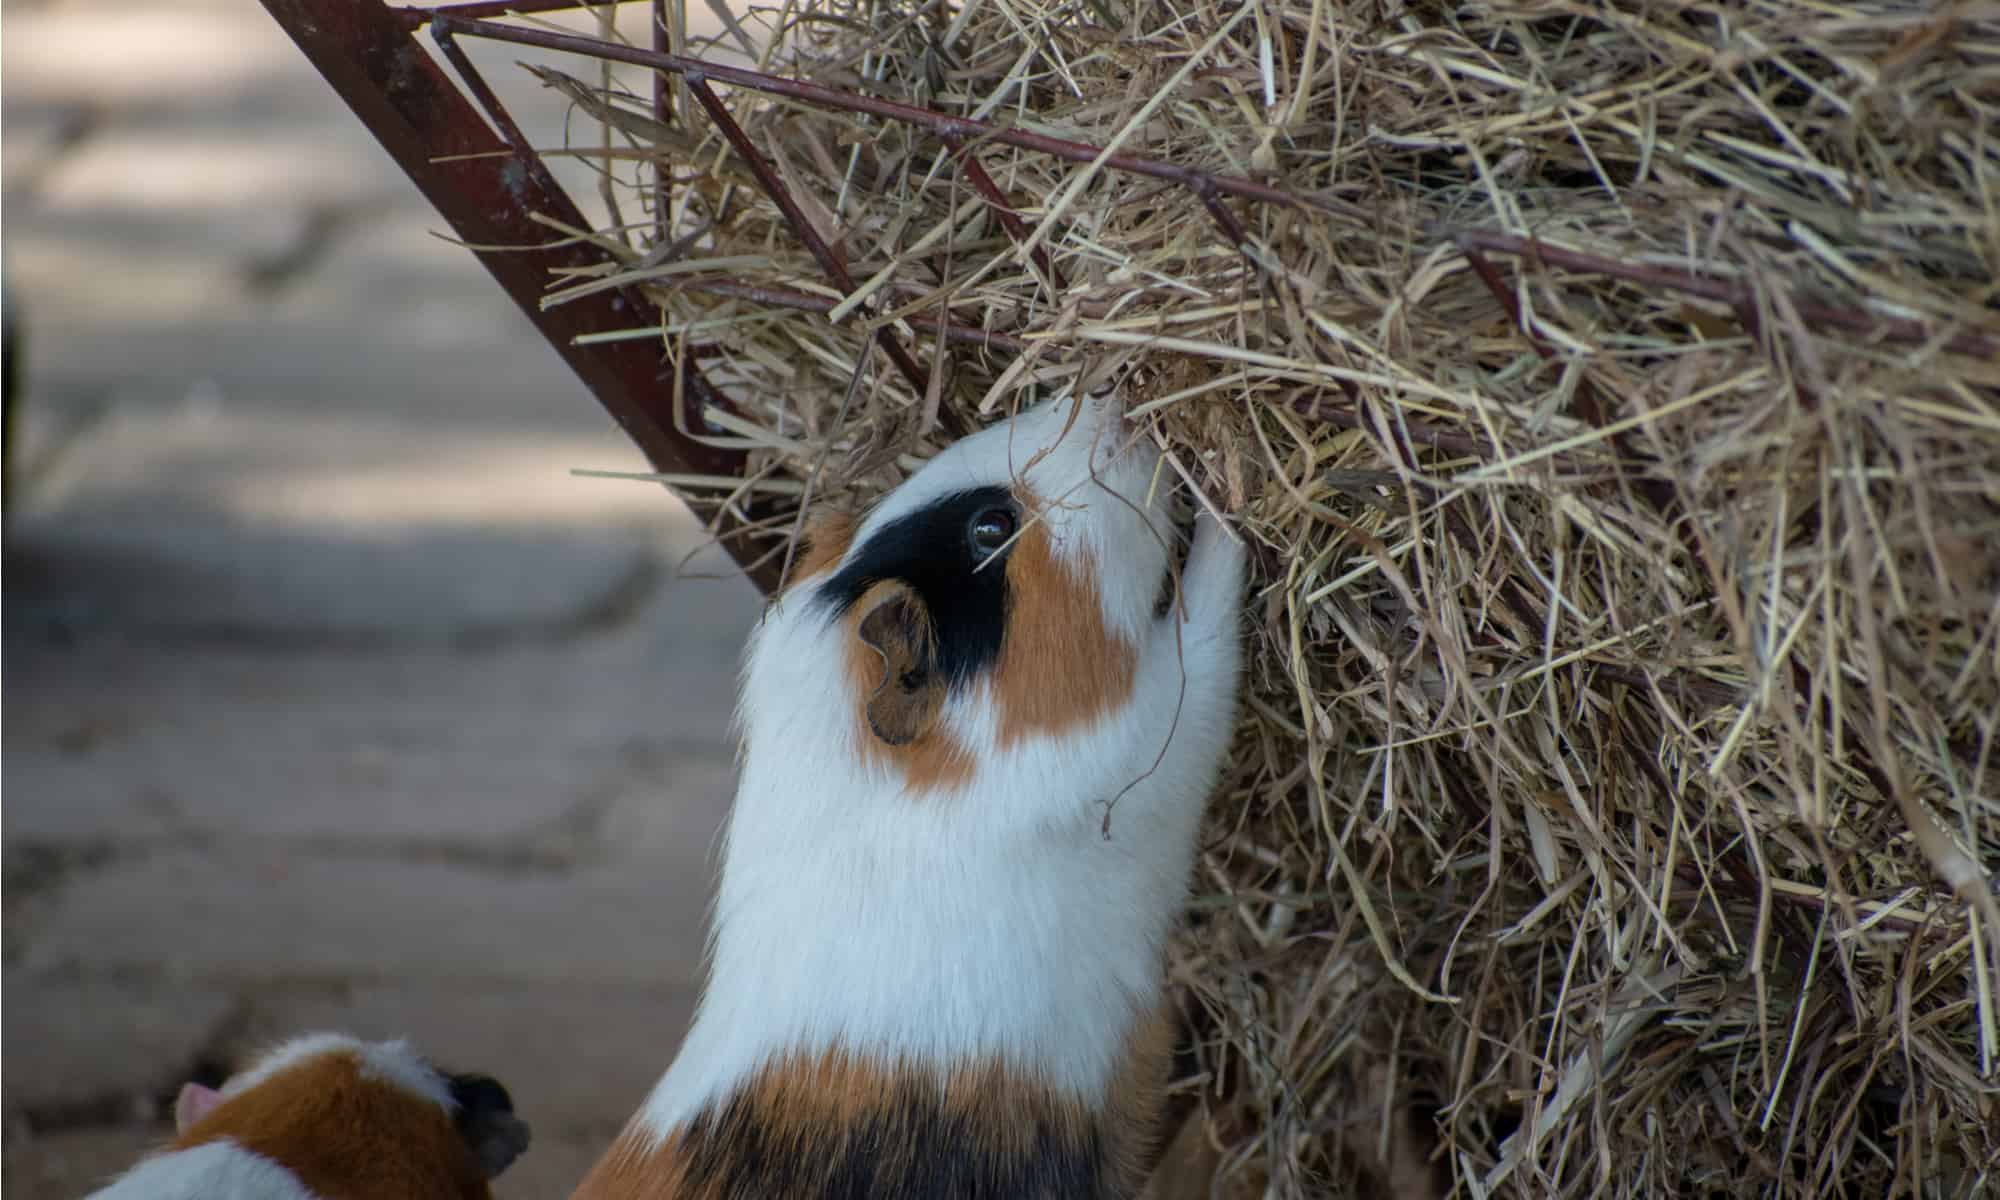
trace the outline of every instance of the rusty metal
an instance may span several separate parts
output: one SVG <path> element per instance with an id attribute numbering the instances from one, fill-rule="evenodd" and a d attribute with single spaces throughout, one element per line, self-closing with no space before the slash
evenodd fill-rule
<path id="1" fill-rule="evenodd" d="M 474 19 L 488 19 L 514 14 L 529 15 L 593 7 L 593 0 L 459 0 L 425 7 L 401 7 L 390 10 L 407 26 L 413 29 L 428 23 L 437 14 Z M 614 4 L 627 0 L 608 0 Z"/>
<path id="2" fill-rule="evenodd" d="M 671 179 L 669 166 L 664 158 L 657 158 L 653 166 L 654 180 L 655 234 L 657 244 L 666 245 L 671 241 Z M 670 76 L 655 71 L 652 76 L 652 118 L 662 126 L 672 126 L 673 113 Z M 663 54 L 671 49 L 667 24 L 667 0 L 651 0 L 648 8 L 653 49 Z"/>
<path id="3" fill-rule="evenodd" d="M 1031 235 L 1025 224 L 1014 211 L 1003 192 L 985 169 L 968 140 L 959 134 L 945 134 L 944 137 L 963 176 L 989 205 L 1011 239 L 1018 244 L 1027 242 Z M 1065 280 L 1047 253 L 1046 247 L 1037 245 L 1031 253 L 1032 261 L 1041 271 L 1052 290 L 1060 292 L 1066 285 Z"/>
<path id="4" fill-rule="evenodd" d="M 507 146 L 524 161 L 535 158 L 533 147 L 505 107 L 448 30 L 438 30 L 433 40 L 447 60 L 464 80 L 478 105 L 493 122 Z"/>
<path id="5" fill-rule="evenodd" d="M 1738 313 L 1755 310 L 1755 292 L 1749 285 L 1679 269 L 1613 259 L 1550 245 L 1533 238 L 1483 231 L 1460 234 L 1455 241 L 1509 313 L 1510 320 L 1520 326 L 1520 316 L 1510 292 L 1495 271 L 1474 256 L 1481 251 L 1514 255 L 1528 265 L 1553 267 L 1626 280 L 1727 304 Z M 1876 313 L 1795 296 L 1790 304 L 1807 324 L 1864 338 L 1880 338 L 1908 342 L 1926 342 L 1939 333 L 1921 320 Z M 2000 355 L 2000 340 L 1978 331 L 1961 331 L 1944 337 L 1939 346 L 1948 352 L 1984 358 Z"/>
<path id="6" fill-rule="evenodd" d="M 1220 187 L 1213 178 L 1194 185 L 1194 189 L 1209 215 L 1233 248 L 1243 252 L 1248 248 L 1249 240 L 1246 231 L 1222 199 Z"/>
<path id="7" fill-rule="evenodd" d="M 792 230 L 844 295 L 854 293 L 856 286 L 840 257 L 829 247 L 789 191 L 699 72 L 683 75 L 686 86 L 749 167 L 767 195 L 777 204 Z M 876 329 L 876 341 L 920 396 L 926 389 L 927 376 L 892 330 L 886 326 Z"/>
<path id="8" fill-rule="evenodd" d="M 541 289 L 560 271 L 605 264 L 603 252 L 582 242 L 552 243 L 536 212 L 581 229 L 583 220 L 454 39 L 473 36 L 652 68 L 654 116 L 673 117 L 669 76 L 679 76 L 760 182 L 838 290 L 851 296 L 854 280 L 709 85 L 719 83 L 920 127 L 943 141 L 960 172 L 1018 245 L 1028 230 L 971 149 L 990 143 L 1166 181 L 1191 191 L 1225 239 L 1248 256 L 1250 237 L 1224 197 L 1302 208 L 1316 202 L 1252 180 L 1210 173 L 909 105 L 669 52 L 663 0 L 650 0 L 652 50 L 574 34 L 503 24 L 489 17 L 595 7 L 586 0 L 467 0 L 427 7 L 385 5 L 366 0 L 331 7 L 306 0 L 264 0 L 265 6 L 467 244 L 481 260 L 662 473 L 740 474 L 745 457 L 700 442 L 702 407 L 731 403 L 697 374 L 704 347 L 689 347 L 684 388 L 654 350 L 639 341 L 576 345 L 577 335 L 634 324 L 652 305 L 637 288 L 608 291 L 543 310 Z M 1458 246 L 1518 326 L 1521 314 L 1488 253 L 1518 256 L 1523 263 L 1613 276 L 1730 304 L 1740 314 L 1754 311 L 1752 292 L 1742 284 L 1644 264 L 1618 262 L 1500 233 L 1461 234 Z M 1987 356 L 2000 352 L 1996 339 L 1980 331 L 1938 332 L 1922 322 L 1797 298 L 1793 305 L 1808 324 L 1867 337 L 1936 342 L 1946 351 Z M 685 288 L 826 315 L 839 305 L 806 293 L 720 276 L 685 281 Z M 1027 343 L 1007 332 L 956 325 L 939 317 L 904 316 L 902 326 L 950 342 L 1017 351 Z M 495 136 L 414 39 L 426 27 L 502 137 Z M 874 331 L 895 367 L 921 395 L 930 378 L 890 327 Z M 655 163 L 655 244 L 672 245 L 668 164 Z M 762 560 L 742 531 L 767 526 L 766 514 L 744 512 L 728 543 L 741 562 Z M 1054 289 L 1064 285 L 1046 248 L 1035 247 L 1032 262 Z M 1594 393 L 1578 396 L 1585 418 L 1602 424 L 1605 409 Z M 1538 353 L 1551 351 L 1531 330 L 1523 330 Z M 1360 418 L 1359 396 L 1348 384 L 1348 403 Z M 759 569 L 755 576 L 767 588 L 775 576 Z"/>
<path id="9" fill-rule="evenodd" d="M 920 126 L 945 142 L 958 169 L 1018 244 L 1029 232 L 972 150 L 988 142 L 1164 180 L 1192 190 L 1233 243 L 1243 248 L 1244 232 L 1220 200 L 1225 195 L 1298 207 L 1302 201 L 1276 188 L 1036 134 L 669 52 L 663 0 L 651 0 L 650 51 L 601 39 L 500 23 L 489 18 L 597 7 L 586 0 L 466 0 L 430 6 L 391 6 L 363 0 L 330 8 L 310 0 L 263 0 L 264 6 L 641 449 L 655 468 L 664 474 L 741 475 L 746 457 L 700 440 L 705 406 L 733 407 L 698 371 L 703 347 L 691 347 L 678 372 L 664 363 L 656 348 L 635 340 L 578 345 L 578 336 L 634 324 L 653 306 L 637 287 L 609 290 L 544 309 L 543 290 L 553 278 L 609 263 L 606 252 L 581 240 L 553 240 L 538 215 L 576 229 L 586 223 L 457 40 L 470 35 L 654 69 L 653 115 L 663 121 L 673 117 L 669 76 L 678 76 L 759 181 L 840 293 L 852 295 L 855 281 L 709 85 L 717 82 Z M 737 511 L 719 530 L 731 552 L 767 591 L 777 581 L 771 555 L 749 534 L 779 525 L 761 511 Z M 826 315 L 837 305 L 816 297 L 739 280 L 712 278 L 685 286 Z M 941 314 L 936 318 L 907 315 L 899 323 L 947 342 L 1018 351 L 1027 343 L 1006 333 L 955 325 Z M 886 323 L 874 335 L 895 368 L 921 395 L 931 376 Z M 655 244 L 672 245 L 668 164 L 658 163 L 653 187 Z M 475 102 L 470 104 L 415 39 L 426 29 Z M 1050 286 L 1060 291 L 1065 281 L 1044 247 L 1030 255 Z M 959 413 L 944 412 L 946 428 L 963 430 Z"/>
<path id="10" fill-rule="evenodd" d="M 537 156 L 516 152 L 497 136 L 413 36 L 405 16 L 371 0 L 333 5 L 318 0 L 263 0 L 263 5 L 461 239 L 660 472 L 740 476 L 747 461 L 741 452 L 703 444 L 687 431 L 703 429 L 702 417 L 655 346 L 633 341 L 577 345 L 578 337 L 641 322 L 653 306 L 635 290 L 618 288 L 545 309 L 539 299 L 555 273 L 599 266 L 607 259 L 602 251 L 579 241 L 552 239 L 550 229 L 532 219 L 538 213 L 582 229 L 584 217 Z M 775 565 L 752 568 L 760 553 L 742 537 L 725 537 L 724 544 L 766 590 L 776 581 Z M 731 534 L 742 522 L 725 516 L 721 533 Z"/>
<path id="11" fill-rule="evenodd" d="M 720 63 L 636 48 L 582 36 L 443 15 L 433 18 L 455 33 L 622 62 L 791 98 L 827 108 L 862 113 L 921 127 L 943 138 L 953 137 L 1008 145 L 1078 163 L 1100 162 L 1106 169 L 1167 180 L 1202 194 L 1206 189 L 1290 208 L 1304 207 L 1310 200 L 1270 185 L 1126 154 L 1106 154 L 1102 147 L 998 125 Z M 430 9 L 404 9 L 422 13 L 431 21 Z"/>

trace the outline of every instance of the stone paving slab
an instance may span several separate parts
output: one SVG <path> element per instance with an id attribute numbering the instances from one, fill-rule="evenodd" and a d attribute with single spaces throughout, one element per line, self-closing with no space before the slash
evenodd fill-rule
<path id="1" fill-rule="evenodd" d="M 386 185 L 399 194 L 410 187 L 367 132 L 262 9 L 234 0 L 69 0 L 8 13 L 8 43 L 0 49 L 0 68 L 7 74 L 9 106 L 27 115 L 64 106 L 87 105 L 110 115 L 108 135 L 64 165 L 49 189 L 56 204 L 99 201 L 109 196 L 172 198 L 210 207 L 251 199 L 351 192 Z M 579 78 L 596 80 L 599 64 L 572 55 L 474 38 L 461 43 L 532 144 L 546 149 L 567 146 L 573 128 L 568 101 L 523 70 L 521 63 L 552 67 Z M 548 164 L 587 216 L 596 224 L 607 218 L 588 164 L 555 156 Z M 620 33 L 635 44 L 649 44 L 646 6 L 625 4 L 616 15 Z M 721 24 L 704 4 L 689 11 L 689 37 L 699 39 L 721 32 Z M 596 32 L 594 16 L 564 12 L 543 18 L 581 32 Z M 650 88 L 645 72 L 618 65 L 613 76 L 628 89 Z M 227 153 L 204 152 L 202 138 L 226 138 Z M 721 47 L 708 54 L 721 61 L 745 62 L 740 53 Z M 435 56 L 426 38 L 417 42 Z"/>
<path id="2" fill-rule="evenodd" d="M 164 103 L 227 102 L 251 82 L 269 73 L 286 43 L 260 7 L 242 5 L 241 0 L 87 0 L 61 3 L 8 4 L 6 14 L 7 37 L 0 44 L 0 66 L 11 101 L 81 100 L 147 106 Z"/>
<path id="3" fill-rule="evenodd" d="M 544 1137 L 537 1136 L 536 1144 L 494 1186 L 495 1200 L 561 1200 L 569 1196 L 609 1145 L 608 1139 L 598 1137 L 562 1136 Z"/>
<path id="4" fill-rule="evenodd" d="M 537 1131 L 536 1147 L 500 1186 L 501 1196 L 566 1195 L 669 1059 L 694 998 L 717 832 L 734 780 L 729 723 L 741 646 L 759 608 L 754 590 L 712 551 L 681 563 L 700 538 L 686 512 L 654 486 L 574 479 L 570 467 L 639 468 L 637 453 L 469 253 L 435 236 L 444 225 L 261 9 L 246 0 L 65 0 L 8 6 L 0 55 L 9 279 L 27 305 L 31 481 L 6 537 L 4 788 L 6 809 L 5 1174 L 8 1196 L 80 1196 L 166 1132 L 142 1111 L 181 1071 L 228 1056 L 249 1038 L 323 1024 L 400 1033 L 506 1080 Z M 484 43 L 469 47 L 537 142 L 560 141 L 565 105 L 510 64 L 525 58 L 588 74 L 579 61 Z M 600 206 L 583 163 L 556 164 L 587 213 Z"/>
<path id="5" fill-rule="evenodd" d="M 740 598 L 740 584 L 666 583 L 639 623 L 610 635 L 589 630 L 484 652 L 421 644 L 289 649 L 200 642 L 139 644 L 117 637 L 87 638 L 69 646 L 15 636 L 8 645 L 9 692 L 18 699 L 3 730 L 9 840 L 213 841 L 230 837 L 309 839 L 337 846 L 383 848 L 403 843 L 470 854 L 513 848 L 549 859 L 702 857 L 733 790 L 733 743 L 729 724 L 746 611 L 719 607 L 703 590 L 720 587 L 722 606 Z"/>
<path id="6" fill-rule="evenodd" d="M 234 845 L 210 850 L 174 849 L 135 853 L 70 880 L 42 913 L 17 961 L 23 969 L 40 972 L 151 973 L 218 984 L 263 980 L 487 979 L 572 984 L 581 1003 L 593 984 L 690 985 L 697 981 L 703 940 L 702 916 L 711 874 L 696 862 L 538 870 L 503 853 L 495 864 L 412 849 L 405 858 L 341 857 L 271 846 Z"/>
<path id="7" fill-rule="evenodd" d="M 315 633 L 330 640 L 392 627 L 429 637 L 497 630 L 508 625 L 559 623 L 601 606 L 640 571 L 663 571 L 665 557 L 693 549 L 698 535 L 684 508 L 654 487 L 574 479 L 571 468 L 610 460 L 618 470 L 638 465 L 595 437 L 489 433 L 452 437 L 358 417 L 285 419 L 218 404 L 163 412 L 132 409 L 103 424 L 41 474 L 7 532 L 42 621 L 153 632 Z"/>
<path id="8" fill-rule="evenodd" d="M 127 1118 L 151 1119 L 152 1100 L 172 1094 L 236 1006 L 229 989 L 179 980 L 82 979 L 44 976 L 12 968 L 5 973 L 4 1060 L 10 1083 L 5 1100 L 7 1119 L 56 1124 L 117 1118 L 122 1107 Z"/>
<path id="9" fill-rule="evenodd" d="M 6 1144 L 1 1170 L 10 1200 L 76 1200 L 112 1179 L 169 1136 L 168 1128 L 149 1125 L 133 1125 L 120 1127 L 65 1131 L 20 1136 Z M 515 1194 L 522 1196 L 563 1196 L 565 1191 Z"/>
<path id="10" fill-rule="evenodd" d="M 201 213 L 217 221 L 305 200 L 318 204 L 389 198 L 397 192 L 369 166 L 382 152 L 356 121 L 342 127 L 331 121 L 316 124 L 311 139 L 302 139 L 298 123 L 279 112 L 246 119 L 231 110 L 227 121 L 166 120 L 168 114 L 138 112 L 123 114 L 49 170 L 40 187 L 39 204 L 53 213 L 100 208 Z"/>

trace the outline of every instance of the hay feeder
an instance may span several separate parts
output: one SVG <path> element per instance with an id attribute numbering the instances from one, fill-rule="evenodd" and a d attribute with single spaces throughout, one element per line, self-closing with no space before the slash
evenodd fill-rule
<path id="1" fill-rule="evenodd" d="M 2000 57 L 2000 9 L 1779 1 L 1647 5 L 979 0 L 929 5 L 812 0 L 735 8 L 712 43 L 690 43 L 679 3 L 651 0 L 643 45 L 568 0 L 403 6 L 264 3 L 751 576 L 768 589 L 784 575 L 806 504 L 863 505 L 945 443 L 1039 390 L 1117 378 L 1188 489 L 1256 547 L 1255 650 L 1245 717 L 1173 962 L 1188 1021 L 1178 1125 L 1158 1195 L 1984 1195 L 2000 1184 Z M 458 43 L 471 37 L 576 54 L 576 73 L 540 66 L 507 83 L 561 89 L 586 131 L 559 148 L 531 146 Z M 557 152 L 593 162 L 621 220 L 593 229 L 545 167 Z"/>

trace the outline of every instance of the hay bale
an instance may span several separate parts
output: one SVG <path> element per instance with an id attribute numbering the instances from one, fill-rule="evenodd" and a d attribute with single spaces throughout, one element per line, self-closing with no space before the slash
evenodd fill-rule
<path id="1" fill-rule="evenodd" d="M 1174 966 L 1205 1019 L 1198 1088 L 1226 1194 L 1313 1195 L 1371 1184 L 1405 1195 L 1859 1194 L 1973 1195 L 2000 1163 L 2000 921 L 1992 888 L 2000 859 L 2000 17 L 1989 3 L 1939 9 L 1781 0 L 1605 7 L 1547 0 L 1472 5 L 973 0 L 952 8 L 800 0 L 750 19 L 778 72 L 1279 186 L 1301 204 L 1227 202 L 1247 238 L 1233 247 L 1184 187 L 987 144 L 977 152 L 1060 278 L 1018 246 L 928 132 L 735 92 L 730 106 L 869 299 L 831 319 L 759 303 L 759 288 L 841 297 L 707 121 L 652 128 L 639 97 L 556 78 L 627 147 L 607 160 L 633 214 L 653 195 L 631 162 L 664 155 L 674 171 L 670 253 L 628 228 L 598 234 L 660 302 L 671 352 L 693 354 L 739 408 L 721 431 L 757 452 L 746 496 L 858 505 L 891 486 L 961 422 L 993 420 L 1029 390 L 1119 374 L 1174 462 L 1259 550 L 1251 695 Z M 889 322 L 928 372 L 919 388 L 868 339 Z M 946 347 L 916 323 L 941 319 L 1004 337 Z M 765 520 L 781 554 L 791 518 Z"/>

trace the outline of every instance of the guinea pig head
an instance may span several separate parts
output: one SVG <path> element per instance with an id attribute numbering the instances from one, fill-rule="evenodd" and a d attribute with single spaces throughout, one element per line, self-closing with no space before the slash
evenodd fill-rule
<path id="1" fill-rule="evenodd" d="M 168 1152 L 145 1161 L 101 1197 L 318 1195 L 363 1198 L 420 1195 L 480 1200 L 492 1195 L 487 1182 L 502 1173 L 528 1146 L 529 1128 L 515 1114 L 508 1090 L 488 1076 L 445 1073 L 401 1040 L 369 1042 L 338 1032 L 293 1037 L 265 1053 L 218 1089 L 191 1082 L 181 1089 L 175 1107 L 177 1135 Z"/>
<path id="2" fill-rule="evenodd" d="M 867 783 L 898 782 L 905 794 L 951 793 L 968 787 L 981 775 L 1024 765 L 1019 747 L 1088 737 L 1131 700 L 1139 658 L 1170 568 L 1173 532 L 1156 495 L 1158 455 L 1124 420 L 1116 397 L 1062 396 L 949 446 L 856 523 L 836 517 L 814 524 L 798 578 L 780 598 L 753 642 L 743 712 L 754 760 L 769 739 L 791 744 L 775 753 L 809 759 L 832 780 L 844 772 Z M 822 716 L 802 720 L 802 705 Z"/>

